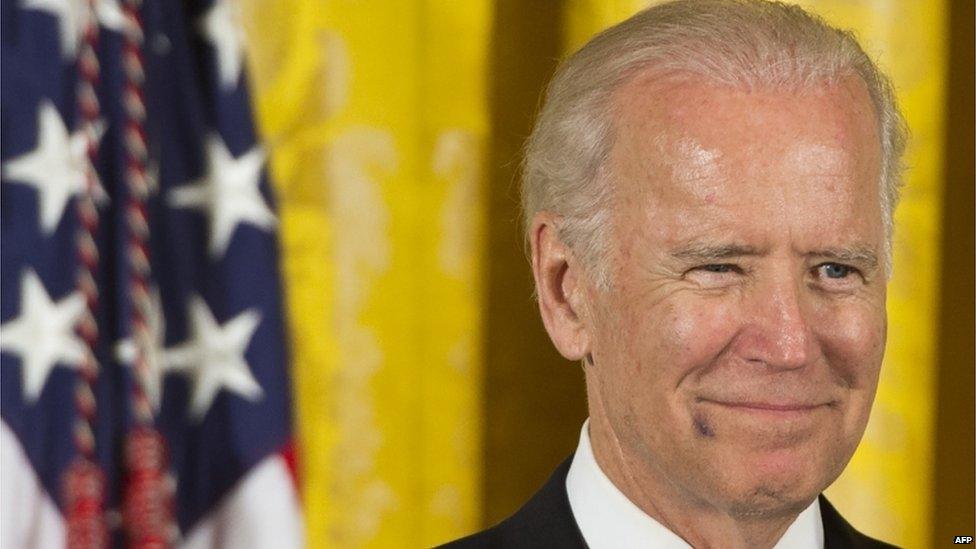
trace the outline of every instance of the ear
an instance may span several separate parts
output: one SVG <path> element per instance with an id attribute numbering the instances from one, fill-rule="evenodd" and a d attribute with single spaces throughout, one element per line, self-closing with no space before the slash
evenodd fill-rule
<path id="1" fill-rule="evenodd" d="M 559 239 L 556 222 L 559 218 L 548 212 L 540 212 L 533 218 L 530 236 L 531 258 L 541 316 L 545 327 L 557 350 L 566 358 L 573 361 L 580 360 L 590 352 L 590 338 L 585 321 L 584 290 L 582 286 L 585 280 L 584 273 L 568 247 Z"/>

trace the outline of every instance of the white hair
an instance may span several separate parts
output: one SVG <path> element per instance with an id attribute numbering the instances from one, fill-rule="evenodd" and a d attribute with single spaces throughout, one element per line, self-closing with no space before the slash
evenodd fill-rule
<path id="1" fill-rule="evenodd" d="M 651 7 L 602 32 L 561 64 L 547 90 L 546 100 L 526 145 L 523 166 L 522 205 L 527 240 L 534 215 L 546 210 L 560 217 L 558 236 L 573 250 L 601 288 L 609 287 L 607 257 L 611 190 L 605 166 L 614 142 L 612 99 L 613 93 L 642 70 L 650 68 L 691 75 L 719 85 L 750 89 L 765 88 L 797 90 L 857 74 L 866 85 L 879 124 L 882 156 L 880 198 L 886 235 L 885 270 L 890 273 L 892 215 L 899 195 L 901 158 L 908 134 L 889 81 L 859 45 L 852 33 L 834 28 L 798 6 L 760 0 L 678 0 Z"/>

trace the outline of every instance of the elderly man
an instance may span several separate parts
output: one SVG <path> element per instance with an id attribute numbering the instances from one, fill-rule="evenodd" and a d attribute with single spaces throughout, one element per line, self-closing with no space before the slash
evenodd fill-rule
<path id="1" fill-rule="evenodd" d="M 490 530 L 454 543 L 458 546 L 835 548 L 886 546 L 855 531 L 820 494 L 844 469 L 865 430 L 884 353 L 892 212 L 896 202 L 904 129 L 888 82 L 853 39 L 797 7 L 759 1 L 681 0 L 648 9 L 598 36 L 564 63 L 555 77 L 526 151 L 523 195 L 527 233 L 542 320 L 555 346 L 567 359 L 583 361 L 590 413 L 574 457 L 559 467 L 547 485 L 515 515 Z"/>

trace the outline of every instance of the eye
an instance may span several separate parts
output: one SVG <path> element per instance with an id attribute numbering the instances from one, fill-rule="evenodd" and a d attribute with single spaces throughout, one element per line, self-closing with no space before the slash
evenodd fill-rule
<path id="1" fill-rule="evenodd" d="M 739 285 L 743 281 L 747 271 L 741 264 L 733 263 L 711 263 L 694 266 L 685 272 L 684 279 L 692 283 L 700 289 L 705 290 L 717 290 L 729 288 Z"/>
<path id="2" fill-rule="evenodd" d="M 695 269 L 712 273 L 730 273 L 734 272 L 737 273 L 742 271 L 737 265 L 731 264 L 708 264 L 697 267 Z"/>
<path id="3" fill-rule="evenodd" d="M 844 279 L 853 274 L 859 273 L 856 268 L 850 266 L 837 263 L 826 263 L 816 266 L 819 275 L 828 279 Z"/>

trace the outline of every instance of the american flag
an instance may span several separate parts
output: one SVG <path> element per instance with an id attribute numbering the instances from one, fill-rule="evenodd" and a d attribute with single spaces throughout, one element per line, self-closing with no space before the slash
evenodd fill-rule
<path id="1" fill-rule="evenodd" d="M 1 547 L 115 546 L 294 547 L 302 544 L 300 507 L 293 468 L 291 410 L 275 207 L 267 172 L 267 157 L 252 120 L 241 32 L 232 5 L 224 0 L 2 0 L 0 66 L 0 209 L 0 369 Z"/>

